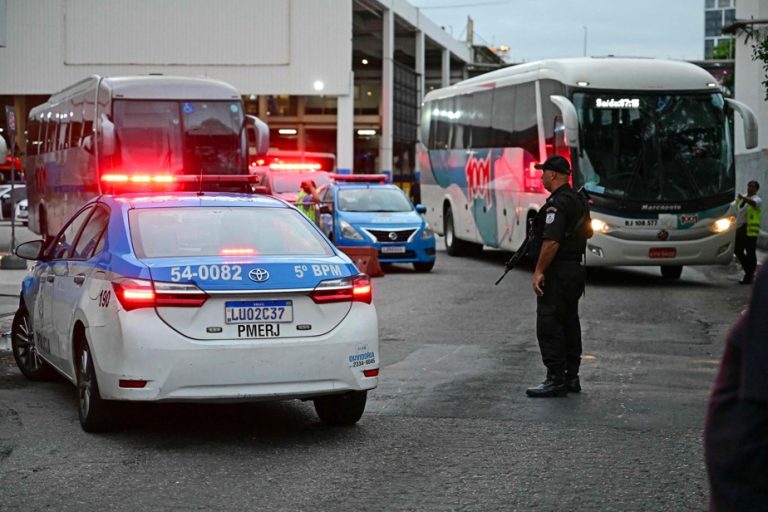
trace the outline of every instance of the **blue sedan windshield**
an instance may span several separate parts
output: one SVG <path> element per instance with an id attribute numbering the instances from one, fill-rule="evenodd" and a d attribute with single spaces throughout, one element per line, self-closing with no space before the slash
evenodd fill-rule
<path id="1" fill-rule="evenodd" d="M 401 190 L 393 188 L 351 188 L 338 190 L 338 206 L 341 211 L 354 212 L 405 212 L 413 210 L 412 206 Z"/>

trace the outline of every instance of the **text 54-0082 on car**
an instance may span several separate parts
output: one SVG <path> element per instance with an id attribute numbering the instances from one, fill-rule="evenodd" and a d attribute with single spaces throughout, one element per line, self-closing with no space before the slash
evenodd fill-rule
<path id="1" fill-rule="evenodd" d="M 41 380 L 54 369 L 78 386 L 80 421 L 87 432 L 111 428 L 112 410 L 121 401 L 208 401 L 240 399 L 312 399 L 320 419 L 329 424 L 354 424 L 363 414 L 367 391 L 377 386 L 379 369 L 378 328 L 370 281 L 295 208 L 275 198 L 233 194 L 103 195 L 81 208 L 45 249 L 41 240 L 20 245 L 16 254 L 38 262 L 23 283 L 20 306 L 13 323 L 12 344 L 15 360 L 26 377 Z"/>

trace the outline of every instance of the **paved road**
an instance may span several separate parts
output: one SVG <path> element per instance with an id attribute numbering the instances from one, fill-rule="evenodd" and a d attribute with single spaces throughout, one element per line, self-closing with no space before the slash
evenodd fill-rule
<path id="1" fill-rule="evenodd" d="M 534 336 L 534 305 L 529 269 L 514 270 L 499 287 L 493 287 L 506 254 L 488 251 L 483 257 L 455 259 L 440 251 L 434 272 L 418 275 L 406 267 L 388 269 L 387 276 L 374 280 L 375 300 L 380 316 L 382 367 L 381 386 L 371 395 L 365 416 L 356 427 L 341 429 L 320 426 L 309 403 L 294 402 L 273 404 L 136 406 L 124 410 L 124 429 L 108 435 L 88 435 L 79 430 L 73 386 L 65 382 L 29 383 L 22 378 L 7 355 L 0 355 L 0 502 L 6 510 L 244 510 L 526 510 L 705 510 L 707 495 L 701 438 L 707 396 L 716 371 L 725 333 L 747 302 L 749 289 L 738 285 L 738 266 L 686 268 L 679 282 L 665 282 L 655 269 L 612 269 L 591 274 L 582 310 L 586 354 L 582 374 L 584 393 L 561 399 L 537 400 L 525 398 L 523 389 L 542 380 L 543 372 Z"/>

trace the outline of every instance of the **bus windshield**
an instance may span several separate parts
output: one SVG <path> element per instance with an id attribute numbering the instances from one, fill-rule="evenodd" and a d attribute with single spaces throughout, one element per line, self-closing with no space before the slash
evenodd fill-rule
<path id="1" fill-rule="evenodd" d="M 588 191 L 621 201 L 660 202 L 670 201 L 681 202 L 702 200 L 728 194 L 732 196 L 735 186 L 730 125 L 726 113 L 724 99 L 720 93 L 706 94 L 579 93 L 573 97 L 580 121 L 583 153 L 579 161 L 580 180 Z"/>
<path id="2" fill-rule="evenodd" d="M 120 169 L 127 173 L 164 171 L 173 173 L 238 174 L 244 169 L 241 135 L 244 119 L 239 103 L 227 101 L 157 101 L 115 100 L 113 108 L 113 118 L 117 141 L 115 152 L 111 157 L 113 168 Z"/>

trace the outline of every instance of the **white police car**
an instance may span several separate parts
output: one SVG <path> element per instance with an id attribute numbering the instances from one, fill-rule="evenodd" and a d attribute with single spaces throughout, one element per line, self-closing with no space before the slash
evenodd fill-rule
<path id="1" fill-rule="evenodd" d="M 378 327 L 370 280 L 293 206 L 273 197 L 215 193 L 176 193 L 165 195 L 106 195 L 89 201 L 45 248 L 40 240 L 19 245 L 17 255 L 38 261 L 22 285 L 20 306 L 12 324 L 12 350 L 20 370 L 30 380 L 44 379 L 55 369 L 78 387 L 80 422 L 87 432 L 110 428 L 118 401 L 196 401 L 244 399 L 312 399 L 320 419 L 328 424 L 352 424 L 362 416 L 367 391 L 376 387 L 379 373 Z"/>

